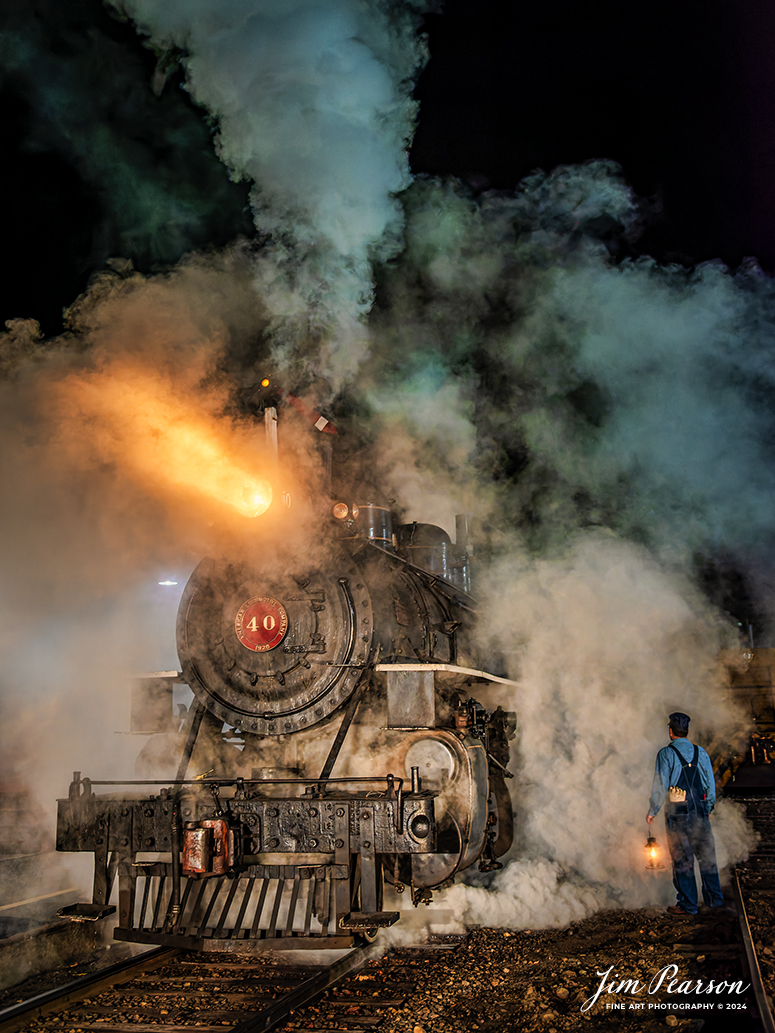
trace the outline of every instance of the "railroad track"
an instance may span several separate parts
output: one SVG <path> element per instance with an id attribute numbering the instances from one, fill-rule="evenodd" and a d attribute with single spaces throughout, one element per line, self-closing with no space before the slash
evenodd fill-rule
<path id="1" fill-rule="evenodd" d="M 100 1030 L 104 1033 L 217 1033 L 230 1029 L 245 1033 L 282 1028 L 289 1033 L 350 1033 L 394 1027 L 466 1031 L 487 1016 L 483 1028 L 500 1033 L 506 1029 L 543 1030 L 577 1021 L 582 1001 L 591 995 L 599 981 L 596 971 L 613 963 L 618 973 L 649 978 L 666 964 L 676 963 L 682 979 L 740 980 L 753 988 L 746 995 L 729 1000 L 698 993 L 697 1004 L 713 1003 L 714 1011 L 689 1011 L 678 1006 L 695 999 L 674 994 L 635 997 L 656 1008 L 649 1016 L 662 1021 L 672 1013 L 677 1019 L 702 1018 L 704 1033 L 725 1032 L 732 1026 L 741 1033 L 773 1033 L 771 997 L 775 988 L 775 799 L 758 796 L 739 801 L 763 836 L 755 853 L 735 875 L 737 913 L 703 911 L 695 922 L 670 919 L 656 911 L 618 911 L 558 932 L 475 932 L 456 957 L 452 943 L 442 955 L 442 945 L 397 949 L 385 954 L 351 952 L 343 957 L 349 971 L 278 964 L 278 955 L 203 954 L 162 948 L 76 986 L 0 1014 L 0 1033 L 27 1030 L 38 1033 Z M 640 1028 L 638 1014 L 617 1013 L 621 1031 Z M 603 1012 L 595 1021 L 612 1020 L 614 1015 Z M 729 1007 L 744 1007 L 731 1020 Z M 404 1006 L 411 996 L 412 1014 Z M 438 964 L 445 955 L 451 964 Z"/>
<path id="2" fill-rule="evenodd" d="M 30 1030 L 42 1033 L 98 1030 L 102 1033 L 179 1033 L 188 1029 L 201 1033 L 260 1033 L 285 1027 L 307 1033 L 333 1033 L 337 1031 L 378 1030 L 388 1008 L 400 1008 L 414 986 L 416 973 L 458 945 L 438 943 L 414 948 L 398 948 L 380 957 L 380 947 L 372 945 L 351 950 L 328 966 L 314 967 L 282 964 L 275 955 L 185 952 L 172 948 L 160 948 L 1 1011 L 0 1033 Z"/>
<path id="3" fill-rule="evenodd" d="M 747 817 L 761 837 L 753 854 L 733 874 L 733 888 L 749 975 L 764 1033 L 775 1033 L 775 1020 L 773 1016 L 773 997 L 775 993 L 775 795 L 769 793 L 736 797 L 743 807 Z"/>

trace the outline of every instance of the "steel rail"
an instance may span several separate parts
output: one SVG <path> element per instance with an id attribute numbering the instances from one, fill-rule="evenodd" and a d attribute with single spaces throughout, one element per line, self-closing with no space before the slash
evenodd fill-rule
<path id="1" fill-rule="evenodd" d="M 134 972 L 150 971 L 167 963 L 179 952 L 177 948 L 159 947 L 96 972 L 45 992 L 0 1011 L 0 1033 L 12 1033 L 23 1028 L 41 1016 L 100 992 Z"/>
<path id="2" fill-rule="evenodd" d="M 283 996 L 267 1008 L 250 1016 L 232 1028 L 231 1033 L 267 1033 L 284 1025 L 293 1011 L 316 1002 L 330 989 L 364 966 L 370 959 L 383 953 L 384 948 L 376 944 L 353 949 L 322 972 L 317 973 Z"/>
<path id="3" fill-rule="evenodd" d="M 740 885 L 738 871 L 734 870 L 733 874 L 732 887 L 738 912 L 739 923 L 747 960 L 751 982 L 764 1033 L 775 1033 L 775 1024 L 769 1002 L 763 982 Z"/>
<path id="4" fill-rule="evenodd" d="M 158 968 L 171 961 L 180 951 L 175 948 L 161 947 L 137 957 L 129 959 L 0 1011 L 0 1033 L 15 1033 L 26 1028 L 33 1021 L 103 992 L 118 982 L 123 982 L 137 974 Z M 362 967 L 372 958 L 382 953 L 383 948 L 375 944 L 353 949 L 326 969 L 316 972 L 266 1007 L 249 1015 L 230 1028 L 233 1033 L 268 1033 L 284 1025 L 293 1011 L 316 1002 L 326 993 Z M 160 1033 L 164 1033 L 165 1026 L 161 1022 L 158 1027 Z"/>

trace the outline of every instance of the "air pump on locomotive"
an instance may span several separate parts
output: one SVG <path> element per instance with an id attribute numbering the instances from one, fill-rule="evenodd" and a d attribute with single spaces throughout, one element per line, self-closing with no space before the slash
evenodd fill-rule
<path id="1" fill-rule="evenodd" d="M 326 503 L 326 545 L 295 569 L 255 561 L 202 560 L 184 590 L 178 613 L 177 640 L 181 671 L 146 677 L 138 686 L 142 697 L 169 728 L 174 682 L 185 682 L 195 694 L 178 734 L 177 776 L 111 784 L 74 774 L 67 799 L 59 800 L 57 848 L 94 853 L 93 901 L 64 908 L 59 913 L 83 922 L 118 912 L 115 939 L 213 949 L 344 947 L 396 921 L 401 911 L 384 909 L 384 886 L 410 893 L 414 904 L 431 902 L 432 890 L 478 862 L 480 871 L 495 869 L 512 842 L 512 809 L 507 787 L 508 741 L 514 734 L 514 715 L 498 707 L 489 714 L 473 696 L 474 684 L 506 682 L 472 661 L 468 636 L 474 618 L 466 519 L 458 518 L 456 543 L 437 525 L 394 522 L 391 509 L 370 497 Z M 281 396 L 311 421 L 330 447 L 336 433 L 326 419 L 264 380 L 255 405 L 263 417 L 268 446 L 276 441 L 276 404 Z M 279 523 L 287 496 L 274 501 Z"/>

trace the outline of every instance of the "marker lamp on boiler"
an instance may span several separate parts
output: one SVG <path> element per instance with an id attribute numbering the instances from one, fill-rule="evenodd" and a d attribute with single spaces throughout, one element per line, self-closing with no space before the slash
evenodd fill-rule
<path id="1" fill-rule="evenodd" d="M 332 507 L 332 515 L 339 520 L 344 520 L 349 518 L 353 520 L 357 518 L 359 511 L 358 506 L 354 504 L 350 507 L 347 503 L 339 502 Z"/>

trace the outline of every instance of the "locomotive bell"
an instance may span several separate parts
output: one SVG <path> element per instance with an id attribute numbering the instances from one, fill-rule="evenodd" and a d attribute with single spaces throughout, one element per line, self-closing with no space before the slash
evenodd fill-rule
<path id="1" fill-rule="evenodd" d="M 344 521 L 348 517 L 347 526 L 349 533 L 344 538 L 365 538 L 385 548 L 393 549 L 395 545 L 395 538 L 392 526 L 392 514 L 389 508 L 370 502 L 346 507 L 346 503 L 339 503 L 334 506 L 333 514 L 336 518 Z"/>

